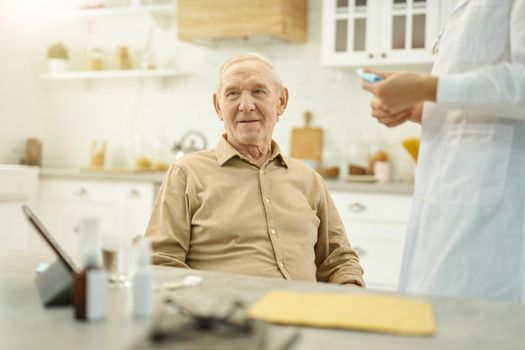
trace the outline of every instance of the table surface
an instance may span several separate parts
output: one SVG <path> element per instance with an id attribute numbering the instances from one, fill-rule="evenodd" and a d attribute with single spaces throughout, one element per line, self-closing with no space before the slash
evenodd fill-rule
<path id="1" fill-rule="evenodd" d="M 38 255 L 19 252 L 0 252 L 0 349 L 123 349 L 136 348 L 137 343 L 143 343 L 150 328 L 151 320 L 134 320 L 128 311 L 129 299 L 129 288 L 113 287 L 108 290 L 108 317 L 103 321 L 88 323 L 74 321 L 72 307 L 45 309 L 41 304 L 34 285 L 34 270 L 40 261 L 52 262 L 51 255 Z M 429 337 L 412 337 L 329 329 L 299 328 L 299 336 L 289 349 L 349 349 L 353 346 L 365 349 L 427 349 L 459 349 L 463 350 L 476 349 L 525 349 L 525 306 L 501 302 L 430 297 L 437 325 L 436 335 Z M 320 283 L 301 282 L 201 271 L 191 271 L 203 277 L 202 285 L 170 292 L 170 295 L 180 301 L 187 301 L 205 310 L 225 301 L 239 299 L 251 304 L 271 290 L 359 293 L 376 293 L 368 290 Z M 155 266 L 154 277 L 156 285 L 169 281 L 178 280 L 189 274 L 189 270 Z M 276 339 L 286 333 L 290 334 L 290 327 L 271 325 L 268 331 L 269 338 Z M 156 291 L 155 297 L 159 302 L 164 295 Z M 269 348 L 274 345 L 269 341 Z"/>

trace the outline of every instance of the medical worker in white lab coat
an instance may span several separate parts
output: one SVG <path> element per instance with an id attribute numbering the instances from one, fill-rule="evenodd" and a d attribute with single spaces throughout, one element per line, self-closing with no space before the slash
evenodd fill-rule
<path id="1" fill-rule="evenodd" d="M 420 152 L 417 166 L 413 207 L 410 219 L 400 279 L 400 290 L 408 292 L 448 296 L 502 300 L 525 304 L 525 0 L 459 0 L 438 40 L 438 52 L 431 76 L 402 72 L 377 73 L 386 79 L 376 83 L 362 82 L 363 88 L 373 94 L 372 115 L 385 125 L 393 127 L 409 120 L 421 123 L 422 129 Z"/>

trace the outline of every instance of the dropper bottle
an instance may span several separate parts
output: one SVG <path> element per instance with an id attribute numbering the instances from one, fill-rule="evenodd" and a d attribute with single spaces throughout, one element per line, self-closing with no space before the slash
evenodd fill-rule
<path id="1" fill-rule="evenodd" d="M 83 262 L 83 268 L 80 273 L 76 274 L 73 287 L 73 299 L 75 311 L 75 319 L 85 321 L 91 321 L 103 319 L 106 315 L 106 302 L 107 294 L 106 275 L 104 270 L 100 268 L 98 261 L 99 250 L 98 237 L 98 219 L 84 219 L 80 225 L 81 247 Z"/>
<path id="2" fill-rule="evenodd" d="M 137 245 L 137 264 L 133 280 L 132 291 L 132 313 L 135 318 L 146 318 L 150 316 L 153 310 L 153 306 L 152 269 L 150 265 L 150 256 L 151 252 L 150 243 L 147 239 L 141 239 Z"/>

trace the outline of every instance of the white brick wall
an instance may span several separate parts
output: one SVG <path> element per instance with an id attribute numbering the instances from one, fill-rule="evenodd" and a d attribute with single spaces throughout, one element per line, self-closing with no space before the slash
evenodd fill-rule
<path id="1" fill-rule="evenodd" d="M 47 166 L 87 166 L 90 144 L 94 139 L 107 141 L 110 155 L 125 152 L 131 154 L 142 136 L 163 139 L 166 146 L 170 145 L 186 131 L 196 129 L 205 132 L 211 145 L 215 144 L 223 129 L 214 113 L 211 96 L 215 88 L 218 68 L 225 59 L 235 53 L 246 51 L 258 51 L 273 61 L 290 91 L 290 100 L 287 112 L 275 130 L 275 138 L 287 153 L 289 149 L 291 128 L 302 125 L 302 115 L 305 110 L 312 110 L 315 124 L 325 130 L 325 160 L 334 165 L 347 156 L 352 143 L 360 140 L 368 145 L 389 147 L 397 160 L 396 177 L 408 178 L 413 166 L 398 143 L 404 136 L 418 136 L 420 127 L 409 125 L 390 130 L 378 125 L 369 115 L 369 96 L 361 90 L 352 69 L 327 68 L 320 66 L 321 0 L 310 0 L 308 16 L 308 42 L 304 44 L 290 44 L 275 40 L 239 40 L 221 41 L 208 45 L 199 45 L 176 40 L 176 28 L 165 30 L 154 27 L 152 34 L 152 46 L 160 66 L 174 65 L 187 72 L 187 76 L 171 80 L 163 91 L 156 80 L 113 80 L 92 82 L 89 87 L 83 81 L 39 82 L 44 101 L 42 117 L 45 123 L 44 140 L 44 161 Z M 151 19 L 138 16 L 96 20 L 89 26 L 78 19 L 67 19 L 36 23 L 33 33 L 37 36 L 32 51 L 35 72 L 45 70 L 45 49 L 51 42 L 63 41 L 70 50 L 73 64 L 83 69 L 85 62 L 85 50 L 90 46 L 103 47 L 109 66 L 118 45 L 126 45 L 136 52 L 145 45 L 148 31 L 152 24 Z M 28 67 L 20 67 L 16 75 Z"/>

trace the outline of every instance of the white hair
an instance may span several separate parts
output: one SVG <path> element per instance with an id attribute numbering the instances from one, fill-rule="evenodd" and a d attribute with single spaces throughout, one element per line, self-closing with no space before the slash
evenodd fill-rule
<path id="1" fill-rule="evenodd" d="M 257 53 L 242 53 L 233 56 L 227 59 L 222 65 L 219 71 L 219 75 L 217 92 L 220 94 L 221 87 L 222 83 L 222 77 L 226 69 L 232 65 L 232 64 L 244 61 L 251 61 L 255 60 L 263 63 L 270 67 L 273 78 L 278 88 L 279 93 L 283 89 L 283 85 L 282 80 L 270 60 L 263 56 Z"/>

